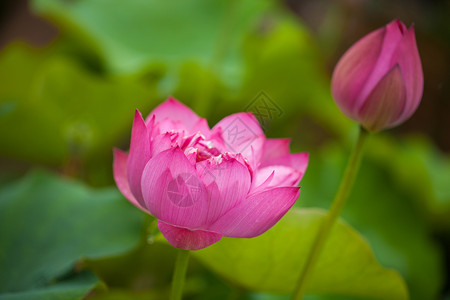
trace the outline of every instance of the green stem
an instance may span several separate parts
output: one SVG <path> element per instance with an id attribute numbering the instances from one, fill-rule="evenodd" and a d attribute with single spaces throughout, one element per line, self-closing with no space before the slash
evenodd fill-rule
<path id="1" fill-rule="evenodd" d="M 182 300 L 182 295 L 185 278 L 187 268 L 189 259 L 189 250 L 178 249 L 178 253 L 175 265 L 174 275 L 173 276 L 172 283 L 171 300 Z"/>
<path id="2" fill-rule="evenodd" d="M 339 188 L 329 211 L 324 219 L 320 228 L 298 281 L 292 297 L 293 300 L 299 300 L 303 298 L 307 284 L 307 280 L 313 270 L 322 251 L 330 232 L 338 218 L 345 204 L 353 185 L 360 166 L 360 164 L 363 152 L 363 147 L 369 132 L 360 127 L 357 141 L 351 155 L 346 169 Z"/>

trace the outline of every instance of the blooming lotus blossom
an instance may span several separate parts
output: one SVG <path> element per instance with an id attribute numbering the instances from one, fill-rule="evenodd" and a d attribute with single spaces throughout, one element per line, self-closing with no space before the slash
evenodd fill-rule
<path id="1" fill-rule="evenodd" d="M 308 153 L 290 154 L 288 139 L 267 139 L 254 116 L 250 113 L 237 113 L 224 118 L 210 130 L 205 119 L 199 117 L 187 107 L 176 100 L 171 98 L 154 109 L 144 121 L 140 113 L 136 110 L 131 137 L 130 150 L 128 154 L 116 149 L 114 151 L 114 177 L 118 187 L 124 196 L 134 205 L 157 218 L 160 231 L 172 246 L 188 250 L 198 250 L 217 242 L 224 236 L 240 238 L 250 238 L 260 235 L 273 226 L 289 209 L 295 202 L 300 194 L 298 184 L 306 169 L 308 161 Z"/>
<path id="2" fill-rule="evenodd" d="M 423 74 L 413 26 L 407 29 L 405 25 L 396 19 L 384 27 L 368 34 L 351 47 L 342 57 L 335 68 L 332 78 L 332 93 L 337 104 L 344 114 L 358 122 L 369 131 L 377 131 L 399 125 L 409 118 L 416 110 L 421 100 L 423 89 Z"/>

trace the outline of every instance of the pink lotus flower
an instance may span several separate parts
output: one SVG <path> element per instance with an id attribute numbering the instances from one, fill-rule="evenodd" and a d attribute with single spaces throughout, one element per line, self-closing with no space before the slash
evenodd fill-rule
<path id="1" fill-rule="evenodd" d="M 396 19 L 384 27 L 368 34 L 351 47 L 342 57 L 335 68 L 332 78 L 332 91 L 335 101 L 344 114 L 358 122 L 369 131 L 377 131 L 399 125 L 409 118 L 416 110 L 421 100 L 423 89 L 423 74 L 419 55 L 415 39 L 414 28 L 407 29 L 405 25 Z"/>
<path id="2" fill-rule="evenodd" d="M 228 116 L 211 129 L 205 119 L 199 117 L 187 107 L 174 99 L 169 99 L 152 111 L 144 122 L 140 113 L 136 110 L 132 131 L 129 155 L 115 148 L 114 153 L 114 177 L 118 187 L 124 196 L 134 205 L 157 218 L 160 231 L 172 246 L 188 250 L 198 250 L 217 242 L 224 236 L 243 238 L 250 238 L 260 235 L 273 226 L 288 210 L 295 202 L 299 195 L 298 184 L 306 169 L 308 161 L 308 153 L 289 154 L 289 139 L 266 139 L 256 119 L 249 113 L 239 113 Z"/>

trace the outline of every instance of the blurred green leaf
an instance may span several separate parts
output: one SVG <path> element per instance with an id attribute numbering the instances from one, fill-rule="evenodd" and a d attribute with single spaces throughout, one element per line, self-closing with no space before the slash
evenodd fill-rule
<path id="1" fill-rule="evenodd" d="M 0 294 L 0 300 L 73 300 L 83 299 L 86 294 L 93 288 L 98 281 L 97 277 L 91 273 L 85 272 L 66 280 L 40 288 L 21 292 Z"/>
<path id="2" fill-rule="evenodd" d="M 138 291 L 142 290 L 165 291 L 165 297 L 170 287 L 177 249 L 170 246 L 159 243 L 146 243 L 141 243 L 139 247 L 128 253 L 119 257 L 105 257 L 98 259 L 90 259 L 86 261 L 86 266 L 100 276 L 105 283 L 111 288 L 123 290 L 133 290 Z"/>
<path id="3" fill-rule="evenodd" d="M 0 293 L 11 293 L 39 291 L 51 294 L 64 286 L 52 286 L 51 283 L 72 270 L 75 263 L 84 257 L 95 258 L 117 255 L 130 250 L 138 244 L 143 221 L 143 214 L 125 200 L 115 188 L 95 190 L 86 187 L 79 183 L 65 180 L 55 175 L 36 170 L 18 182 L 5 187 L 0 192 Z M 64 283 L 77 290 L 77 285 L 81 289 L 94 282 L 87 278 Z"/>
<path id="4" fill-rule="evenodd" d="M 416 203 L 426 215 L 429 222 L 435 227 L 437 231 L 450 231 L 450 184 L 450 156 L 446 155 L 438 150 L 430 141 L 422 137 L 412 137 L 402 140 L 395 140 L 387 135 L 373 140 L 370 152 L 376 162 L 388 170 L 392 175 L 393 181 L 412 199 L 416 201 Z"/>
<path id="5" fill-rule="evenodd" d="M 329 136 L 334 135 L 347 140 L 349 136 L 348 131 L 355 125 L 342 115 L 332 99 L 329 89 L 329 76 L 326 72 L 320 52 L 309 30 L 284 9 L 278 9 L 265 14 L 260 26 L 245 39 L 243 51 L 245 58 L 244 62 L 246 67 L 242 88 L 238 89 L 230 89 L 214 78 L 214 73 L 208 73 L 197 64 L 193 63 L 187 63 L 182 66 L 180 74 L 180 81 L 175 90 L 175 96 L 185 101 L 189 101 L 198 97 L 199 90 L 198 85 L 204 83 L 204 77 L 209 78 L 210 98 L 213 106 L 208 110 L 200 111 L 207 117 L 210 124 L 214 124 L 227 115 L 239 111 L 253 111 L 261 122 L 268 136 L 275 136 L 294 137 L 293 142 L 297 148 L 299 143 L 303 149 L 316 146 Z M 205 89 L 203 84 L 201 89 Z"/>
<path id="6" fill-rule="evenodd" d="M 280 295 L 268 294 L 258 293 L 254 293 L 252 294 L 251 295 L 250 300 L 290 300 L 292 296 L 288 295 Z M 305 295 L 302 300 L 354 300 L 359 298 L 357 298 L 346 296 L 340 296 L 332 295 L 334 296 L 314 295 Z M 363 298 L 366 299 L 368 298 Z"/>
<path id="7" fill-rule="evenodd" d="M 242 76 L 242 64 L 240 50 L 244 37 L 252 28 L 269 5 L 269 1 L 253 0 L 239 1 L 217 0 L 148 1 L 134 0 L 127 1 L 113 0 L 66 1 L 58 0 L 34 0 L 32 4 L 35 11 L 50 18 L 59 24 L 71 34 L 90 44 L 91 49 L 99 52 L 108 70 L 117 74 L 135 74 L 143 71 L 154 63 L 162 63 L 167 66 L 169 75 L 178 72 L 181 62 L 194 61 L 206 67 L 224 62 L 223 68 L 218 68 L 223 81 L 230 83 L 241 83 L 236 78 Z"/>
<path id="8" fill-rule="evenodd" d="M 243 89 L 243 109 L 254 101 L 259 105 L 260 110 L 269 120 L 269 135 L 273 132 L 288 136 L 297 137 L 294 142 L 298 141 L 304 145 L 315 145 L 329 135 L 334 135 L 345 139 L 353 123 L 340 113 L 331 96 L 329 75 L 326 71 L 321 54 L 321 50 L 305 26 L 287 12 L 281 11 L 268 16 L 264 28 L 258 33 L 253 35 L 246 43 L 246 59 L 248 67 Z M 263 90 L 274 104 L 280 108 L 282 115 L 272 115 L 256 97 Z"/>
<path id="9" fill-rule="evenodd" d="M 0 155 L 32 161 L 54 164 L 62 164 L 74 158 L 83 160 L 87 157 L 94 157 L 103 161 L 107 152 L 109 169 L 111 149 L 125 133 L 129 132 L 135 108 L 139 108 L 145 112 L 155 103 L 155 86 L 144 87 L 142 84 L 125 79 L 119 80 L 105 79 L 85 71 L 73 61 L 51 52 L 41 51 L 37 52 L 20 45 L 11 45 L 0 55 L 0 80 L 5 88 L 0 89 Z"/>
<path id="10" fill-rule="evenodd" d="M 315 237 L 324 215 L 323 211 L 311 209 L 293 209 L 276 225 L 266 233 L 258 237 L 250 239 L 239 239 L 225 238 L 221 241 L 203 250 L 195 252 L 196 257 L 219 274 L 234 282 L 253 290 L 268 292 L 290 293 L 293 289 Z M 334 228 L 318 262 L 315 270 L 311 275 L 307 289 L 309 293 L 330 294 L 361 297 L 377 299 L 407 299 L 408 295 L 405 284 L 402 279 L 395 271 L 382 268 L 377 262 L 369 246 L 361 236 L 341 220 Z"/>
<path id="11" fill-rule="evenodd" d="M 169 296 L 169 290 L 161 291 L 153 289 L 154 290 L 144 290 L 140 291 L 126 290 L 111 289 L 104 293 L 96 294 L 89 298 L 95 300 L 131 300 L 129 299 L 138 300 L 167 300 Z"/>
<path id="12" fill-rule="evenodd" d="M 97 300 L 146 299 L 168 299 L 169 297 L 174 266 L 178 250 L 168 244 L 159 232 L 155 238 L 151 238 L 132 251 L 119 257 L 107 258 L 86 261 L 86 266 L 97 274 L 108 287 L 108 291 L 100 291 L 93 294 L 91 298 Z M 229 295 L 234 288 L 206 268 L 196 260 L 190 260 L 182 299 L 208 300 L 213 299 L 229 299 Z M 157 225 L 157 221 L 153 224 L 146 224 L 147 232 L 146 237 L 152 230 L 147 230 Z M 154 219 L 149 217 L 149 221 Z"/>
<path id="13" fill-rule="evenodd" d="M 442 259 L 438 246 L 430 236 L 430 228 L 424 216 L 422 209 L 417 206 L 410 192 L 406 192 L 396 185 L 396 172 L 390 170 L 403 165 L 404 159 L 402 152 L 389 151 L 396 148 L 394 142 L 390 143 L 383 142 L 381 137 L 373 135 L 370 139 L 363 162 L 352 192 L 342 213 L 342 217 L 368 240 L 377 258 L 383 266 L 396 269 L 401 273 L 408 285 L 412 299 L 435 299 L 442 284 Z M 304 207 L 319 207 L 328 209 L 337 189 L 348 158 L 348 153 L 335 145 L 329 145 L 315 155 L 311 155 L 307 173 L 302 181 L 302 193 L 297 205 Z M 416 166 L 414 161 L 409 161 L 409 168 L 400 172 L 411 172 L 408 177 L 423 176 L 412 171 Z M 415 181 L 411 181 L 409 185 L 413 186 Z M 380 161 L 381 155 L 385 161 Z"/>

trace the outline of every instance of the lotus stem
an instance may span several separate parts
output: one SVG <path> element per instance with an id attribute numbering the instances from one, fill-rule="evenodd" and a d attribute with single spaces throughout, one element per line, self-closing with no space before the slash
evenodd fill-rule
<path id="1" fill-rule="evenodd" d="M 308 280 L 318 260 L 331 231 L 339 216 L 344 206 L 352 188 L 360 166 L 363 150 L 368 134 L 366 130 L 360 127 L 356 144 L 354 147 L 341 182 L 340 186 L 329 211 L 323 220 L 320 228 L 298 281 L 291 300 L 299 300 L 303 298 L 306 290 Z"/>

